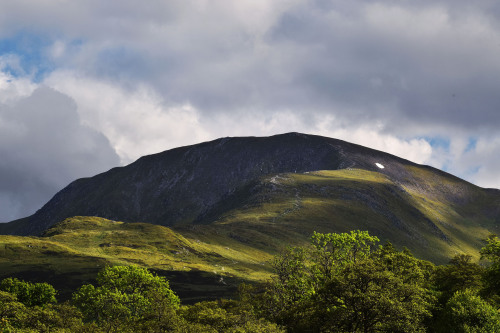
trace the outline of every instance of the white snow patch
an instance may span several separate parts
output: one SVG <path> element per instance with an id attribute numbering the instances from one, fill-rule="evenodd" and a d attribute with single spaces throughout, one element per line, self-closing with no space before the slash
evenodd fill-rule
<path id="1" fill-rule="evenodd" d="M 375 163 L 376 166 L 381 169 L 384 169 L 384 165 L 383 165 L 379 163 Z"/>

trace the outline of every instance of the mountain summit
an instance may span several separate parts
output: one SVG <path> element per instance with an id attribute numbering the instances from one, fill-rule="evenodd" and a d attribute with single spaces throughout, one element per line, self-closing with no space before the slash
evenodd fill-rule
<path id="1" fill-rule="evenodd" d="M 58 193 L 34 215 L 1 226 L 4 233 L 23 235 L 39 235 L 56 223 L 73 216 L 96 216 L 124 222 L 147 222 L 187 230 L 204 225 L 218 225 L 225 223 L 269 224 L 268 228 L 275 228 L 277 223 L 299 223 L 303 234 L 312 228 L 321 231 L 341 231 L 346 228 L 371 230 L 373 234 L 387 235 L 387 239 L 405 239 L 424 245 L 429 243 L 430 238 L 438 240 L 447 246 L 465 247 L 469 240 L 465 224 L 480 223 L 489 231 L 496 230 L 500 216 L 500 191 L 482 189 L 444 172 L 428 166 L 422 166 L 389 154 L 332 138 L 296 133 L 288 133 L 269 137 L 245 137 L 223 138 L 208 142 L 177 148 L 156 154 L 142 157 L 128 166 L 116 168 L 90 178 L 76 180 Z M 268 208 L 279 203 L 287 203 L 290 207 Z M 473 236 L 475 244 L 480 241 Z"/>
<path id="2" fill-rule="evenodd" d="M 170 226 L 182 223 L 210 223 L 204 217 L 207 212 L 245 186 L 266 175 L 285 173 L 300 173 L 321 170 L 333 170 L 351 168 L 379 171 L 400 179 L 405 169 L 400 167 L 411 163 L 387 154 L 342 141 L 323 137 L 293 133 L 267 137 L 250 137 L 222 138 L 209 142 L 173 149 L 160 153 L 143 157 L 128 166 L 115 168 L 91 178 L 78 179 L 58 193 L 42 208 L 33 215 L 22 220 L 22 227 L 13 233 L 20 234 L 39 234 L 55 223 L 72 216 L 97 216 L 119 221 L 134 222 L 138 221 Z M 382 170 L 377 167 L 376 163 L 387 166 Z"/>

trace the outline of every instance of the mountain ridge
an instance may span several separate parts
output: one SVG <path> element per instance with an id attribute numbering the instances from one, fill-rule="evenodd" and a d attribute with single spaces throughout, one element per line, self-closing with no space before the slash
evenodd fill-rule
<path id="1" fill-rule="evenodd" d="M 500 190 L 483 189 L 438 169 L 417 164 L 389 154 L 336 139 L 296 133 L 289 133 L 269 137 L 223 138 L 142 157 L 128 166 L 115 168 L 95 176 L 76 180 L 59 192 L 34 215 L 0 226 L 0 234 L 16 234 L 25 236 L 0 236 L 0 278 L 11 276 L 40 282 L 44 278 L 63 290 L 62 294 L 70 297 L 68 291 L 94 279 L 100 267 L 111 265 L 138 265 L 148 268 L 169 279 L 184 299 L 194 301 L 232 295 L 240 282 L 252 283 L 265 281 L 272 275 L 270 261 L 287 246 L 307 246 L 313 233 L 347 232 L 364 229 L 384 242 L 389 241 L 398 249 L 407 248 L 418 257 L 441 265 L 457 254 L 468 254 L 478 261 L 479 251 L 489 234 L 500 232 Z"/>
<path id="2" fill-rule="evenodd" d="M 31 216 L 0 226 L 0 232 L 21 235 L 39 235 L 54 224 L 74 216 L 97 216 L 115 221 L 152 223 L 170 227 L 198 238 L 194 230 L 204 230 L 202 226 L 211 226 L 224 233 L 223 228 L 235 229 L 226 236 L 244 239 L 244 234 L 258 230 L 256 236 L 266 240 L 270 252 L 276 251 L 277 247 L 271 244 L 275 234 L 276 241 L 304 241 L 312 231 L 333 232 L 364 228 L 400 245 L 406 245 L 428 257 L 430 251 L 442 251 L 441 259 L 454 251 L 465 252 L 471 248 L 478 248 L 480 241 L 477 236 L 486 237 L 487 233 L 497 231 L 500 220 L 500 190 L 482 189 L 455 176 L 429 166 L 420 165 L 386 153 L 336 139 L 298 133 L 287 133 L 268 137 L 248 137 L 222 138 L 194 145 L 176 148 L 159 153 L 142 157 L 129 165 L 115 168 L 95 176 L 74 181 L 58 193 L 43 207 Z M 249 243 L 260 241 L 247 239 Z"/>
<path id="3" fill-rule="evenodd" d="M 181 147 L 142 157 L 127 166 L 113 168 L 108 171 L 92 177 L 78 179 L 59 192 L 43 207 L 31 216 L 21 219 L 17 223 L 24 226 L 14 234 L 39 234 L 54 223 L 69 217 L 79 215 L 97 216 L 130 222 L 146 222 L 171 226 L 184 219 L 197 220 L 198 216 L 186 217 L 187 213 L 181 210 L 190 210 L 193 204 L 199 210 L 207 209 L 250 179 L 271 173 L 300 172 L 357 167 L 376 169 L 375 161 L 365 162 L 366 156 L 380 154 L 373 160 L 382 161 L 387 155 L 401 163 L 413 163 L 388 154 L 346 142 L 341 140 L 293 132 L 269 137 L 250 137 L 222 138 L 194 145 Z M 159 184 L 153 192 L 163 192 L 174 187 L 179 180 L 189 183 L 196 173 L 211 179 L 209 186 L 201 186 L 200 190 L 215 192 L 213 197 L 204 196 L 200 203 L 189 199 L 200 193 L 192 193 L 185 187 L 173 194 L 191 202 L 185 206 L 178 200 L 173 200 L 172 204 L 164 203 L 166 215 L 141 214 L 141 208 L 149 205 L 142 203 L 148 200 L 154 200 L 158 197 L 144 190 L 144 184 L 150 177 L 156 177 L 153 182 Z M 74 207 L 75 200 L 89 192 L 93 193 L 85 198 L 88 205 L 81 204 L 75 210 L 60 206 L 66 196 Z M 224 171 L 223 161 L 233 159 L 236 163 Z M 117 178 L 126 178 L 133 186 L 123 186 Z M 115 193 L 112 188 L 118 183 L 123 193 Z M 53 207 L 68 212 L 54 215 Z M 102 192 L 111 200 L 97 199 Z M 154 171 L 165 174 L 164 178 L 153 175 Z M 224 174 L 212 173 L 220 169 Z M 112 180 L 102 185 L 105 178 Z M 97 193 L 90 188 L 100 188 Z M 34 220 L 40 227 L 32 226 Z M 106 202 L 106 206 L 100 205 L 99 202 Z M 214 154 L 216 158 L 205 158 Z M 116 214 L 123 209 L 127 212 Z M 109 198 L 110 193 L 117 197 Z M 356 155 L 364 154 L 364 158 Z M 223 148 L 230 145 L 229 149 Z"/>

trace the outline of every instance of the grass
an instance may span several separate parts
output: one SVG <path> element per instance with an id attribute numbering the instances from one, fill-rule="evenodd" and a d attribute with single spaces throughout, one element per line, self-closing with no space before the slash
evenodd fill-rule
<path id="1" fill-rule="evenodd" d="M 409 179 L 405 184 L 394 183 L 383 173 L 354 169 L 273 175 L 263 178 L 258 186 L 238 195 L 231 207 L 214 216 L 213 223 L 181 226 L 174 229 L 145 223 L 123 223 L 96 217 L 72 217 L 50 228 L 43 237 L 0 236 L 0 277 L 15 276 L 37 281 L 49 281 L 61 289 L 63 298 L 69 297 L 70 292 L 82 284 L 93 280 L 99 270 L 106 265 L 124 265 L 135 264 L 149 268 L 170 279 L 172 287 L 185 301 L 192 302 L 204 299 L 232 296 L 240 282 L 261 282 L 269 279 L 272 273 L 270 262 L 275 254 L 287 246 L 308 244 L 312 232 L 347 232 L 351 230 L 367 230 L 384 241 L 390 240 L 397 248 L 408 247 L 417 257 L 430 260 L 438 264 L 446 263 L 455 254 L 466 253 L 478 258 L 483 239 L 497 227 L 495 210 L 499 203 L 481 189 L 461 182 L 453 178 L 440 177 L 425 169 L 409 166 L 407 170 Z"/>
<path id="2" fill-rule="evenodd" d="M 413 179 L 407 183 L 421 186 L 404 186 L 394 183 L 382 173 L 356 169 L 350 169 L 294 174 L 283 174 L 266 178 L 262 181 L 268 185 L 244 203 L 238 207 L 225 213 L 212 224 L 223 234 L 232 228 L 239 230 L 242 240 L 249 239 L 256 247 L 261 248 L 270 253 L 275 253 L 286 244 L 306 244 L 313 231 L 324 232 L 346 232 L 354 229 L 367 230 L 384 241 L 388 240 L 400 248 L 407 247 L 420 257 L 439 263 L 445 263 L 456 254 L 467 253 L 478 259 L 478 251 L 483 245 L 482 240 L 490 233 L 495 231 L 495 222 L 493 218 L 488 219 L 481 212 L 484 202 L 481 198 L 482 189 L 462 182 L 454 178 L 440 177 L 428 170 L 409 166 L 408 173 Z M 245 237 L 250 231 L 259 230 L 258 241 L 251 237 Z M 467 205 L 454 201 L 469 196 L 472 201 Z"/>
<path id="3" fill-rule="evenodd" d="M 15 276 L 33 278 L 38 270 L 46 273 L 39 275 L 52 280 L 55 275 L 71 276 L 71 280 L 61 285 L 67 297 L 71 290 L 85 282 L 92 281 L 98 271 L 107 265 L 127 265 L 134 264 L 149 268 L 168 277 L 180 277 L 171 284 L 187 291 L 191 294 L 196 283 L 185 287 L 182 280 L 188 280 L 187 275 L 196 275 L 205 294 L 216 293 L 213 297 L 218 296 L 223 292 L 228 293 L 228 283 L 233 283 L 231 290 L 234 291 L 238 283 L 243 281 L 250 282 L 263 281 L 270 277 L 270 268 L 267 262 L 271 259 L 271 255 L 229 239 L 219 242 L 211 236 L 211 242 L 205 242 L 197 238 L 187 238 L 165 227 L 143 223 L 127 223 L 112 221 L 96 217 L 74 217 L 61 222 L 49 230 L 44 237 L 0 236 L 0 277 Z M 204 297 L 202 292 L 198 297 L 191 295 L 196 300 Z M 202 279 L 211 282 L 204 285 Z"/>

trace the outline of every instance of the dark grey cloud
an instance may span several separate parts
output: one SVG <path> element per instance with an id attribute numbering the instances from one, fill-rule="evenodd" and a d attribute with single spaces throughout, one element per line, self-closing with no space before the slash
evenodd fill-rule
<path id="1" fill-rule="evenodd" d="M 263 114 L 283 109 L 291 109 L 297 113 L 321 112 L 334 115 L 352 123 L 382 119 L 387 122 L 388 128 L 397 128 L 403 122 L 412 121 L 428 127 L 429 122 L 477 129 L 492 128 L 500 122 L 496 89 L 500 75 L 500 66 L 497 55 L 500 50 L 500 5 L 491 1 L 342 1 L 282 1 L 273 2 L 257 1 L 228 2 L 152 1 L 140 8 L 132 1 L 112 3 L 74 1 L 55 6 L 30 3 L 38 10 L 26 11 L 26 3 L 7 1 L 6 6 L 12 14 L 0 20 L 1 31 L 18 31 L 23 21 L 52 37 L 68 44 L 67 52 L 53 60 L 56 68 L 71 69 L 88 76 L 114 82 L 133 91 L 137 81 L 150 85 L 169 103 L 190 103 L 208 117 L 215 113 L 240 113 L 251 108 Z"/>
<path id="2" fill-rule="evenodd" d="M 331 5 L 328 11 L 310 5 L 297 7 L 282 15 L 275 26 L 268 33 L 269 43 L 278 47 L 285 44 L 291 53 L 295 53 L 293 66 L 289 66 L 294 78 L 290 84 L 304 93 L 299 98 L 316 101 L 311 106 L 326 110 L 336 108 L 335 113 L 359 122 L 361 116 L 376 119 L 391 119 L 390 123 L 397 126 L 405 120 L 423 124 L 437 123 L 461 127 L 491 128 L 500 124 L 499 97 L 495 90 L 499 83 L 500 66 L 496 56 L 500 50 L 500 32 L 497 25 L 497 18 L 482 10 L 479 5 L 476 10 L 456 13 L 455 4 L 443 2 L 417 6 L 410 5 L 406 2 L 381 1 L 351 8 L 347 11 L 340 5 Z M 384 106 L 393 103 L 393 108 Z"/>
<path id="3" fill-rule="evenodd" d="M 455 166 L 448 169 L 486 186 L 500 186 L 500 178 L 492 152 L 499 152 L 500 98 L 498 91 L 500 80 L 500 4 L 495 1 L 438 0 L 408 1 L 404 0 L 354 1 L 329 0 L 149 1 L 138 6 L 136 1 L 105 2 L 101 1 L 29 1 L 5 0 L 0 13 L 0 39 L 15 36 L 20 31 L 42 35 L 44 50 L 37 50 L 43 68 L 53 69 L 42 78 L 42 82 L 70 96 L 78 104 L 77 113 L 94 132 L 78 123 L 75 107 L 65 103 L 75 114 L 65 121 L 74 120 L 80 149 L 74 161 L 82 160 L 86 152 L 97 155 L 95 166 L 70 165 L 64 179 L 93 173 L 117 161 L 109 142 L 94 150 L 80 144 L 89 136 L 91 142 L 104 142 L 103 132 L 124 163 L 153 149 L 160 150 L 226 135 L 264 135 L 288 131 L 302 131 L 356 140 L 362 144 L 378 142 L 375 148 L 401 153 L 414 149 L 409 155 L 419 162 L 429 161 L 438 167 Z M 43 194 L 50 192 L 44 186 L 65 186 L 62 181 L 56 185 L 40 161 L 40 169 L 13 176 L 16 165 L 29 164 L 32 146 L 40 153 L 36 161 L 58 141 L 52 132 L 47 139 L 44 134 L 55 129 L 41 119 L 40 126 L 30 125 L 29 131 L 45 139 L 34 143 L 19 134 L 27 120 L 10 122 L 0 144 L 11 141 L 13 146 L 24 147 L 21 154 L 4 161 L 5 174 L 0 182 L 6 188 L 3 202 L 10 202 L 13 184 L 34 183 Z M 435 137 L 450 141 L 449 147 L 429 147 Z M 72 164 L 65 151 L 50 160 Z M 480 144 L 468 152 L 466 141 L 476 139 Z"/>
<path id="4" fill-rule="evenodd" d="M 496 89 L 500 75 L 500 66 L 497 55 L 500 50 L 498 19 L 491 3 L 438 2 L 374 1 L 299 2 L 287 5 L 286 10 L 277 13 L 265 29 L 253 34 L 249 27 L 222 16 L 219 23 L 224 29 L 212 24 L 214 12 L 191 13 L 178 17 L 178 24 L 171 27 L 180 34 L 175 37 L 167 28 L 162 35 L 153 37 L 163 48 L 135 48 L 136 53 L 124 52 L 122 59 L 117 52 L 114 57 L 137 66 L 124 66 L 118 61 L 112 72 L 150 83 L 168 100 L 179 102 L 188 100 L 208 117 L 212 117 L 213 113 L 232 113 L 245 112 L 249 108 L 260 110 L 260 115 L 282 109 L 290 109 L 297 113 L 307 114 L 313 112 L 335 115 L 350 123 L 369 122 L 379 118 L 387 123 L 387 128 L 398 128 L 407 121 L 424 126 L 439 124 L 477 130 L 494 129 L 500 122 L 499 101 Z"/>
<path id="5" fill-rule="evenodd" d="M 47 87 L 42 87 L 37 89 L 29 96 L 9 104 L 0 104 L 0 221 L 7 221 L 34 213 L 59 190 L 75 179 L 96 174 L 119 164 L 119 159 L 105 136 L 81 124 L 76 109 L 76 105 L 72 99 Z"/>

